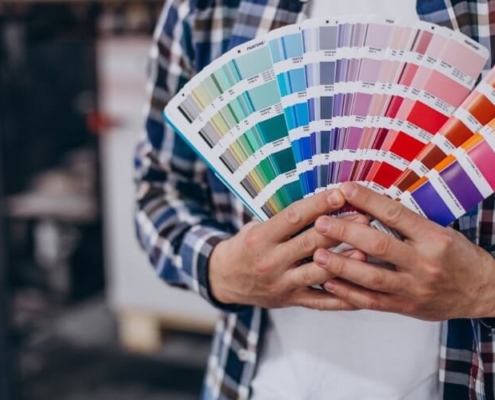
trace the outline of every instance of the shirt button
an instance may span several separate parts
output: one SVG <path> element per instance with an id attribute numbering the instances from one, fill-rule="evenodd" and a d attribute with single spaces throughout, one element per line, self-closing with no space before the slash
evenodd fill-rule
<path id="1" fill-rule="evenodd" d="M 238 350 L 237 354 L 240 361 L 245 362 L 249 361 L 249 351 L 243 348 L 239 350 Z"/>

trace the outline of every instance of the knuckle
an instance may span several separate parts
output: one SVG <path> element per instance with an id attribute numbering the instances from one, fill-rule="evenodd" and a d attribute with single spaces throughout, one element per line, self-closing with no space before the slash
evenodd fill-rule
<path id="1" fill-rule="evenodd" d="M 443 275 L 442 268 L 434 263 L 430 263 L 426 265 L 425 269 L 427 281 L 428 282 L 433 285 L 440 281 L 441 281 Z"/>
<path id="2" fill-rule="evenodd" d="M 319 214 L 324 214 L 329 211 L 328 210 L 330 206 L 327 200 L 328 196 L 328 192 L 326 191 L 315 196 L 313 196 L 309 197 L 312 199 L 313 205 L 313 209 Z"/>
<path id="3" fill-rule="evenodd" d="M 365 301 L 365 308 L 369 309 L 370 310 L 374 310 L 376 311 L 381 310 L 381 306 L 382 307 L 380 299 L 376 297 L 371 297 Z"/>
<path id="4" fill-rule="evenodd" d="M 368 279 L 368 283 L 370 288 L 380 289 L 384 288 L 385 280 L 383 275 L 384 274 L 378 271 L 377 272 L 371 275 Z"/>
<path id="5" fill-rule="evenodd" d="M 318 311 L 324 311 L 326 308 L 325 302 L 320 299 L 316 299 L 311 302 L 311 308 Z"/>
<path id="6" fill-rule="evenodd" d="M 283 308 L 288 306 L 287 300 L 282 296 L 273 295 L 275 296 L 271 296 L 267 299 L 265 299 L 263 306 L 264 307 L 266 308 L 277 309 Z"/>
<path id="7" fill-rule="evenodd" d="M 248 231 L 252 229 L 258 229 L 259 226 L 263 224 L 262 223 L 257 221 L 250 221 L 242 228 L 244 231 Z"/>
<path id="8" fill-rule="evenodd" d="M 427 285 L 422 285 L 416 289 L 417 296 L 421 303 L 429 303 L 435 296 L 435 292 L 431 286 Z"/>
<path id="9" fill-rule="evenodd" d="M 290 296 L 287 295 L 287 294 L 280 290 L 281 289 L 277 286 L 272 289 L 272 294 L 271 298 L 273 303 L 278 305 L 278 307 L 282 307 L 290 304 Z"/>
<path id="10" fill-rule="evenodd" d="M 403 206 L 396 202 L 394 202 L 390 204 L 384 209 L 383 218 L 383 222 L 387 225 L 393 225 L 400 221 L 403 218 L 404 208 Z"/>
<path id="11" fill-rule="evenodd" d="M 257 264 L 256 269 L 257 274 L 260 275 L 265 275 L 270 272 L 275 268 L 275 263 L 268 257 L 264 257 L 264 258 L 260 260 Z"/>
<path id="12" fill-rule="evenodd" d="M 351 201 L 353 201 L 357 202 L 357 199 L 364 207 L 369 206 L 372 200 L 371 196 L 371 192 L 365 189 L 360 185 L 357 185 L 358 189 L 354 194 L 347 198 Z"/>
<path id="13" fill-rule="evenodd" d="M 350 298 L 352 297 L 349 288 L 344 287 L 338 297 L 339 297 L 344 300 L 349 302 L 353 299 Z"/>
<path id="14" fill-rule="evenodd" d="M 435 242 L 435 246 L 440 253 L 444 253 L 449 252 L 452 247 L 454 243 L 454 235 L 449 232 L 449 230 L 445 229 L 442 233 L 438 234 L 436 239 Z"/>
<path id="15" fill-rule="evenodd" d="M 302 285 L 307 286 L 311 286 L 313 282 L 313 277 L 311 272 L 308 268 L 304 268 L 301 272 L 301 281 Z"/>
<path id="16" fill-rule="evenodd" d="M 314 237 L 308 233 L 304 233 L 299 236 L 299 243 L 300 249 L 307 253 L 309 252 L 313 253 L 316 249 L 316 243 Z"/>
<path id="17" fill-rule="evenodd" d="M 381 236 L 377 236 L 370 245 L 372 254 L 379 257 L 388 254 L 390 242 L 388 237 Z"/>
<path id="18" fill-rule="evenodd" d="M 329 260 L 327 265 L 330 271 L 337 276 L 343 276 L 345 272 L 346 265 L 345 260 L 347 260 L 343 257 L 334 256 Z"/>
<path id="19" fill-rule="evenodd" d="M 346 264 L 347 259 L 343 257 L 336 257 L 334 261 L 337 267 L 338 273 L 340 276 L 344 276 L 345 275 L 347 271 L 346 270 L 347 262 Z"/>
<path id="20" fill-rule="evenodd" d="M 344 310 L 352 311 L 357 309 L 358 308 L 354 306 L 341 299 L 339 299 L 337 305 L 337 309 Z"/>
<path id="21" fill-rule="evenodd" d="M 416 304 L 415 304 L 411 302 L 405 302 L 397 306 L 398 310 L 397 311 L 399 314 L 412 316 L 417 314 L 418 310 Z"/>
<path id="22" fill-rule="evenodd" d="M 259 249 L 260 236 L 257 231 L 257 230 L 254 226 L 245 232 L 244 243 L 244 244 L 246 248 L 249 252 Z"/>
<path id="23" fill-rule="evenodd" d="M 279 264 L 279 262 L 273 254 L 264 258 L 264 266 L 269 270 L 273 270 L 277 268 Z"/>
<path id="24" fill-rule="evenodd" d="M 329 231 L 334 239 L 338 239 L 344 241 L 346 240 L 348 233 L 347 228 L 347 224 L 335 218 L 330 218 L 330 227 Z"/>
<path id="25" fill-rule="evenodd" d="M 410 315 L 416 316 L 422 314 L 422 308 L 423 308 L 420 304 L 413 302 L 412 302 L 406 306 L 406 313 Z"/>
<path id="26" fill-rule="evenodd" d="M 293 204 L 286 208 L 284 212 L 284 218 L 286 222 L 292 225 L 296 225 L 300 223 L 301 219 L 301 213 L 297 204 Z"/>
<path id="27" fill-rule="evenodd" d="M 370 221 L 369 219 L 366 215 L 360 214 L 356 217 L 355 222 L 358 223 L 365 225 L 369 225 Z"/>
<path id="28" fill-rule="evenodd" d="M 287 282 L 280 279 L 271 279 L 266 285 L 267 289 L 267 293 L 271 297 L 280 301 L 280 302 L 288 300 L 294 291 L 287 283 Z"/>
<path id="29" fill-rule="evenodd" d="M 325 208 L 324 206 L 324 202 L 326 199 L 327 193 L 323 193 L 322 195 L 311 196 L 313 209 L 317 211 L 318 213 L 322 213 L 323 212 Z M 325 197 L 322 196 L 325 195 Z"/>
<path id="30" fill-rule="evenodd" d="M 293 307 L 301 305 L 301 302 L 299 298 L 298 293 L 296 290 L 290 290 L 292 291 L 287 291 L 283 297 L 283 301 L 285 306 L 291 306 Z"/>

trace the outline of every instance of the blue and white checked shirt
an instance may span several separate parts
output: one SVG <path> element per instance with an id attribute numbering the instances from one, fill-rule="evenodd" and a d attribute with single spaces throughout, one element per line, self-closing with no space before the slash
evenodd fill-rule
<path id="1" fill-rule="evenodd" d="M 162 111 L 165 105 L 194 74 L 230 48 L 283 25 L 297 22 L 305 11 L 305 5 L 300 0 L 166 0 L 154 37 L 149 74 L 150 96 L 147 114 L 145 134 L 137 147 L 135 162 L 137 185 L 136 225 L 138 236 L 159 276 L 169 284 L 196 292 L 224 313 L 217 326 L 202 397 L 209 400 L 247 400 L 258 357 L 258 347 L 265 323 L 265 310 L 251 307 L 226 307 L 214 302 L 208 287 L 208 259 L 215 245 L 236 232 L 253 218 L 239 201 L 214 175 L 188 146 L 163 122 Z M 439 374 L 445 400 L 495 399 L 495 340 L 490 320 L 454 320 L 443 323 L 440 369 Z M 417 0 L 417 10 L 421 19 L 460 30 L 489 48 L 495 50 L 495 1 L 481 0 Z M 457 228 L 475 243 L 493 253 L 495 249 L 495 202 L 493 197 L 457 222 Z"/>

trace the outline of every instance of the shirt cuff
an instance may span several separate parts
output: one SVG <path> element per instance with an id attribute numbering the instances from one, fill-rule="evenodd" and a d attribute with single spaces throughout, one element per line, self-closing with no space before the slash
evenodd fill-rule
<path id="1" fill-rule="evenodd" d="M 211 291 L 211 286 L 209 280 L 209 260 L 216 245 L 222 241 L 228 239 L 231 235 L 216 228 L 205 226 L 195 226 L 186 234 L 181 251 L 182 267 L 185 271 L 188 271 L 193 280 L 191 285 L 192 289 L 217 309 L 223 312 L 234 313 L 240 313 L 249 310 L 252 306 L 224 304 L 215 299 Z"/>

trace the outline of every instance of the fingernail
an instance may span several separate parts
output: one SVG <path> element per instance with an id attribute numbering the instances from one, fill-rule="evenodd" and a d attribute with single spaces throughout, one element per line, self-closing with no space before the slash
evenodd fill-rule
<path id="1" fill-rule="evenodd" d="M 324 287 L 327 291 L 332 292 L 335 290 L 336 285 L 334 281 L 329 281 L 324 284 Z"/>
<path id="2" fill-rule="evenodd" d="M 315 224 L 315 226 L 316 230 L 320 233 L 326 233 L 327 231 L 329 226 L 329 222 L 328 217 L 321 217 L 319 218 L 318 218 Z"/>
<path id="3" fill-rule="evenodd" d="M 342 185 L 341 184 L 340 190 L 344 195 L 346 197 L 352 197 L 358 189 L 355 183 L 347 182 Z"/>
<path id="4" fill-rule="evenodd" d="M 342 199 L 338 192 L 336 191 L 332 191 L 328 196 L 327 200 L 330 205 L 336 207 L 341 205 L 342 203 Z"/>
<path id="5" fill-rule="evenodd" d="M 322 266 L 326 266 L 328 262 L 329 258 L 329 256 L 327 252 L 323 251 L 320 251 L 316 253 L 314 259 L 316 263 Z"/>

